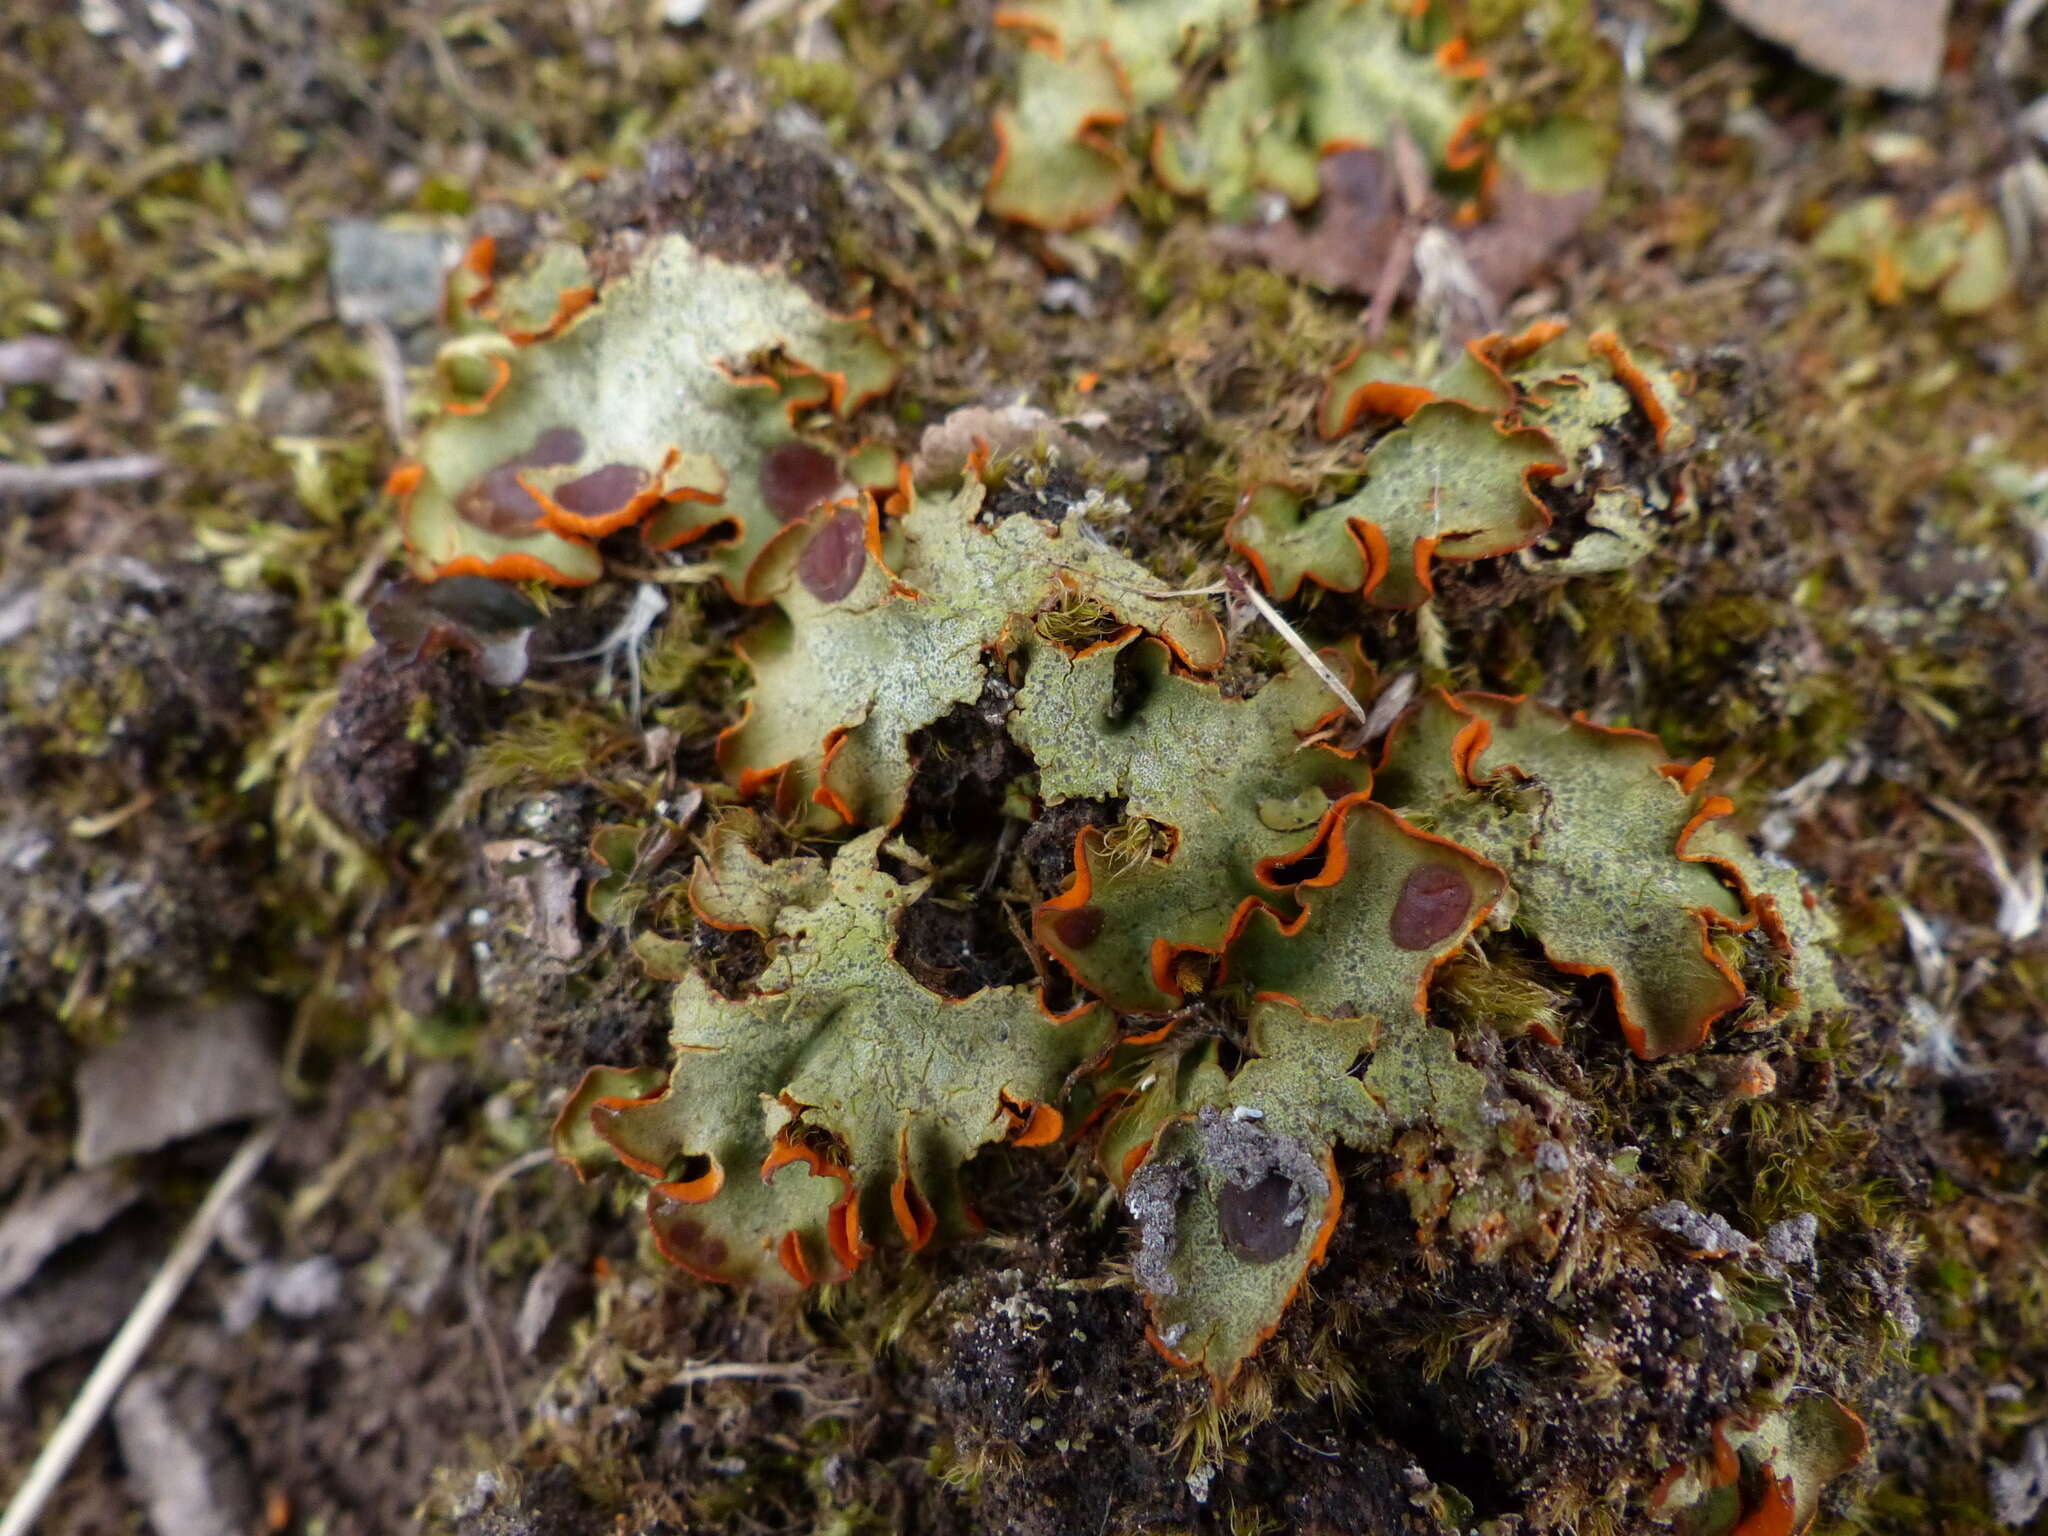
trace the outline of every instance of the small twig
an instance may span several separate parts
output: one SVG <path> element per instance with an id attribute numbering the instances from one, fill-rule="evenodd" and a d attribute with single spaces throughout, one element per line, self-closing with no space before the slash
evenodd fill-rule
<path id="1" fill-rule="evenodd" d="M 1407 284 L 1408 272 L 1417 246 L 1418 234 L 1412 223 L 1404 221 L 1389 244 L 1373 286 L 1365 333 L 1368 341 L 1377 344 L 1382 338 L 1389 322 L 1394 304 Z"/>
<path id="2" fill-rule="evenodd" d="M 1002 906 L 1005 918 L 1015 937 L 1025 952 L 1036 972 L 1041 992 L 1049 995 L 1053 986 L 1054 978 L 1036 942 L 1014 909 L 1006 901 Z"/>
<path id="3" fill-rule="evenodd" d="M 50 495 L 99 486 L 151 479 L 164 471 L 167 462 L 157 455 L 135 455 L 119 457 L 73 461 L 48 465 L 0 464 L 0 497 Z"/>
<path id="4" fill-rule="evenodd" d="M 497 1170 L 484 1184 L 471 1211 L 465 1234 L 463 1285 L 471 1321 L 483 1346 L 509 1441 L 518 1437 L 518 1418 L 500 1345 L 490 1325 L 481 1276 L 481 1258 L 485 1229 L 492 1201 L 505 1186 L 521 1175 L 552 1160 L 554 1155 L 549 1148 L 539 1148 L 524 1154 Z"/>
<path id="5" fill-rule="evenodd" d="M 1125 585 L 1125 589 L 1139 597 L 1155 600 L 1164 600 L 1221 595 L 1231 590 L 1228 581 L 1220 580 L 1204 586 L 1191 588 L 1164 590 Z"/>
<path id="6" fill-rule="evenodd" d="M 801 1362 L 787 1363 L 711 1362 L 687 1364 L 669 1379 L 668 1385 L 685 1388 L 704 1382 L 733 1380 L 806 1381 L 813 1377 L 810 1368 Z"/>
<path id="7" fill-rule="evenodd" d="M 254 1127 L 210 1189 L 201 1206 L 89 1376 L 0 1519 L 0 1536 L 26 1536 L 144 1352 L 208 1251 L 227 1208 L 259 1170 L 278 1140 L 282 1122 L 273 1121 Z"/>
<path id="8" fill-rule="evenodd" d="M 375 316 L 367 316 L 359 322 L 365 345 L 376 370 L 387 430 L 394 444 L 402 443 L 407 435 L 406 392 L 403 356 L 398 342 L 388 325 Z"/>
<path id="9" fill-rule="evenodd" d="M 1225 567 L 1224 576 L 1232 594 L 1248 602 L 1279 634 L 1361 725 L 1368 723 L 1366 711 L 1345 684 L 1293 627 L 1234 567 Z"/>
<path id="10" fill-rule="evenodd" d="M 985 900 L 1006 870 L 1012 852 L 1021 835 L 1022 823 L 1014 818 L 1006 817 L 999 835 L 997 846 L 977 887 L 976 900 Z"/>
<path id="11" fill-rule="evenodd" d="M 345 605 L 353 609 L 362 605 L 383 566 L 399 551 L 403 535 L 402 524 L 395 522 L 382 530 L 372 542 L 364 557 L 342 587 L 340 595 Z"/>
<path id="12" fill-rule="evenodd" d="M 2009 943 L 2019 943 L 2037 934 L 2043 925 L 2044 908 L 2048 908 L 2048 870 L 2039 856 L 2022 856 L 2016 872 L 1996 834 L 1979 817 L 1961 805 L 1942 796 L 1929 793 L 1928 804 L 1966 831 L 1978 845 L 1989 876 L 2000 894 L 1996 928 Z"/>

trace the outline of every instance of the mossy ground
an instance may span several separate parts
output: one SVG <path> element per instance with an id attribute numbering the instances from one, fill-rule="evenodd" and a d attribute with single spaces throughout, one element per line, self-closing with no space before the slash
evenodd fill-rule
<path id="1" fill-rule="evenodd" d="M 229 1407 L 283 1530 L 661 1530 L 1434 1529 L 1467 1513 L 1615 1530 L 1599 1454 L 1667 1460 L 1705 1428 L 1590 1345 L 1629 1319 L 1708 1403 L 1725 1360 L 1687 1348 L 1676 1297 L 1637 1295 L 1626 1251 L 1541 1334 L 1526 1325 L 1529 1273 L 1445 1269 L 1415 1243 L 1404 1200 L 1355 1199 L 1326 1274 L 1225 1410 L 1153 1362 L 1115 1268 L 1125 1249 L 1099 1179 L 998 1153 L 979 1182 L 991 1239 L 903 1271 L 869 1271 L 804 1311 L 723 1296 L 653 1265 L 617 1192 L 528 1171 L 492 1207 L 467 1318 L 463 1221 L 495 1172 L 543 1142 L 551 1095 L 594 1060 L 648 1060 L 665 1008 L 614 932 L 583 923 L 574 964 L 549 962 L 477 849 L 490 838 L 535 837 L 576 862 L 594 825 L 648 815 L 710 767 L 709 731 L 730 717 L 738 611 L 705 588 L 679 589 L 650 663 L 650 720 L 675 732 L 675 768 L 657 776 L 593 664 L 548 667 L 511 703 L 414 676 L 383 701 L 411 775 L 374 852 L 339 832 L 305 772 L 346 661 L 367 643 L 359 601 L 398 545 L 378 479 L 397 454 L 389 376 L 373 336 L 336 318 L 327 285 L 328 221 L 347 216 L 501 235 L 665 222 L 732 256 L 783 261 L 834 304 L 869 303 L 908 371 L 870 426 L 905 441 L 953 406 L 1013 399 L 1100 417 L 1103 465 L 1147 463 L 1120 539 L 1172 582 L 1214 579 L 1222 525 L 1246 479 L 1358 465 L 1310 436 L 1319 377 L 1356 329 L 1356 308 L 1214 258 L 1197 215 L 1148 190 L 1129 219 L 1050 243 L 977 220 L 999 55 L 985 5 L 800 7 L 744 30 L 725 6 L 679 28 L 648 3 L 169 6 L 193 24 L 188 57 L 162 68 L 163 17 L 122 4 L 14 7 L 0 24 L 0 339 L 50 334 L 89 363 L 72 386 L 0 385 L 0 460 L 161 453 L 153 481 L 5 504 L 0 599 L 39 586 L 44 617 L 0 654 L 2 815 L 64 850 L 0 895 L 0 1197 L 63 1166 L 72 1059 L 139 998 L 235 985 L 281 1001 L 304 1120 L 261 1188 L 285 1255 L 333 1254 L 353 1277 L 345 1308 L 222 1338 L 204 1277 L 159 1348 L 237 1380 Z M 1425 615 L 1390 616 L 1329 596 L 1295 610 L 1436 683 L 1524 691 L 1659 732 L 1676 756 L 1713 753 L 1751 821 L 1770 817 L 1841 915 L 1859 1021 L 1774 1045 L 1775 1094 L 1742 1099 L 1705 1062 L 1636 1063 L 1597 1014 L 1576 1020 L 1576 1058 L 1494 1037 L 1483 988 L 1454 1000 L 1467 1057 L 1546 1080 L 1608 1145 L 1660 1144 L 1659 1181 L 1752 1227 L 1809 1210 L 1823 1227 L 1823 1304 L 1738 1294 L 1805 1375 L 1868 1411 L 1878 1449 L 1831 1520 L 1873 1533 L 1987 1530 L 1984 1470 L 2048 1417 L 2043 940 L 2006 945 L 1981 856 L 1930 795 L 1974 811 L 2018 860 L 2048 840 L 2048 605 L 2040 591 L 2048 315 L 2037 265 L 1989 316 L 1952 321 L 1919 300 L 1886 308 L 1804 244 L 1832 207 L 1896 184 L 1912 199 L 1991 183 L 2023 148 L 2016 115 L 2048 79 L 1993 71 L 1996 7 L 1963 4 L 1941 93 L 1912 105 L 1832 87 L 1715 18 L 1648 70 L 1663 133 L 1631 131 L 1601 214 L 1521 310 L 1608 324 L 1693 371 L 1707 442 L 1691 468 L 1699 519 L 1629 575 L 1530 587 L 1502 565 L 1452 571 Z M 75 1471 L 50 1530 L 101 1531 L 133 1522 L 104 1442 Z M 554 1257 L 588 1279 L 536 1357 L 508 1342 L 528 1277 Z M 25 1411 L 0 1408 L 0 1466 L 21 1466 L 84 1372 L 82 1360 L 37 1375 Z M 554 649 L 590 644 L 624 608 L 623 583 L 559 599 Z M 208 1141 L 142 1176 L 161 1210 L 182 1215 L 219 1159 Z M 1903 913 L 1928 921 L 1943 952 L 1915 970 Z M 487 1331 L 508 1373 L 510 1417 L 495 1392 Z M 142 893 L 129 911 L 88 899 L 109 886 Z M 639 897 L 658 914 L 683 860 Z"/>

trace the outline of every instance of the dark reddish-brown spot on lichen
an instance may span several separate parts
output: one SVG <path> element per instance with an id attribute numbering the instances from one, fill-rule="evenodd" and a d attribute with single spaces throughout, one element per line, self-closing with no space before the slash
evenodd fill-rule
<path id="1" fill-rule="evenodd" d="M 626 505 L 647 484 L 648 476 L 644 470 L 628 464 L 608 464 L 558 487 L 553 498 L 563 510 L 579 517 L 595 519 L 610 515 Z"/>
<path id="2" fill-rule="evenodd" d="M 704 1223 L 687 1213 L 689 1208 L 683 1203 L 649 1192 L 649 1217 L 663 1248 L 676 1258 L 710 1269 L 721 1268 L 728 1256 L 728 1248 L 723 1240 L 708 1230 Z"/>
<path id="3" fill-rule="evenodd" d="M 806 443 L 790 441 L 769 452 L 762 462 L 759 479 L 761 494 L 769 509 L 783 522 L 791 522 L 831 500 L 843 477 L 836 458 Z"/>
<path id="4" fill-rule="evenodd" d="M 1458 871 L 1442 866 L 1426 866 L 1412 871 L 1400 887 L 1389 922 L 1390 938 L 1398 948 L 1409 951 L 1432 950 L 1462 927 L 1472 905 L 1472 890 L 1466 878 Z"/>
<path id="5" fill-rule="evenodd" d="M 1051 925 L 1053 934 L 1062 946 L 1071 950 L 1086 949 L 1098 939 L 1107 920 L 1102 909 L 1091 906 L 1082 906 L 1057 913 Z"/>
<path id="6" fill-rule="evenodd" d="M 1317 787 L 1333 802 L 1340 800 L 1358 791 L 1359 786 L 1339 775 L 1331 774 L 1318 781 Z"/>
<path id="7" fill-rule="evenodd" d="M 540 435 L 524 459 L 524 467 L 550 467 L 573 463 L 584 452 L 584 441 L 576 429 L 565 427 L 549 428 Z"/>
<path id="8" fill-rule="evenodd" d="M 1276 1170 L 1251 1185 L 1225 1184 L 1217 1200 L 1219 1233 L 1227 1249 L 1242 1262 L 1257 1264 L 1275 1263 L 1293 1253 L 1302 1232 L 1306 1206 L 1292 1181 Z"/>
<path id="9" fill-rule="evenodd" d="M 838 602 L 854 590 L 866 565 L 865 519 L 859 510 L 848 509 L 831 516 L 813 536 L 798 561 L 798 575 L 804 586 L 821 602 Z"/>
<path id="10" fill-rule="evenodd" d="M 540 503 L 517 481 L 521 470 L 571 464 L 583 453 L 584 441 L 575 429 L 560 427 L 544 431 L 529 449 L 486 472 L 455 496 L 456 514 L 483 531 L 502 537 L 517 537 L 535 532 L 540 525 L 543 511 Z"/>

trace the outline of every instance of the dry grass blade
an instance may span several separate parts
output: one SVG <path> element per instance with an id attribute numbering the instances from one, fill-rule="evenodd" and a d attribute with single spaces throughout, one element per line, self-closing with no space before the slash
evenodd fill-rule
<path id="1" fill-rule="evenodd" d="M 1362 726 L 1369 724 L 1366 712 L 1346 685 L 1267 599 L 1254 588 L 1235 568 L 1225 567 L 1225 579 L 1232 594 L 1245 600 L 1269 623 Z"/>
<path id="2" fill-rule="evenodd" d="M 144 1354 L 157 1331 L 210 1248 L 227 1209 L 269 1158 L 282 1126 L 273 1120 L 252 1130 L 212 1186 L 199 1209 L 87 1379 L 0 1519 L 0 1536 L 28 1536 L 69 1467 Z"/>
<path id="3" fill-rule="evenodd" d="M 157 455 L 132 455 L 108 458 L 84 460 L 48 465 L 0 464 L 0 497 L 60 494 L 76 490 L 150 479 L 163 472 L 167 463 Z"/>

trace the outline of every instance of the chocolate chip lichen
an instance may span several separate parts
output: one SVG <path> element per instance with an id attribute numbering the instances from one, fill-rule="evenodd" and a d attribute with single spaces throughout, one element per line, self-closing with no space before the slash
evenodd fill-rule
<path id="1" fill-rule="evenodd" d="M 889 384 L 896 367 L 877 338 L 767 274 L 721 263 L 668 236 L 588 295 L 581 264 L 551 250 L 524 281 L 456 295 L 456 308 L 495 314 L 483 393 L 451 403 L 398 483 L 424 574 L 594 578 L 602 539 L 635 527 L 655 550 L 685 548 L 751 613 L 732 644 L 746 671 L 686 889 L 693 939 L 649 925 L 635 947 L 651 974 L 669 981 L 672 1060 L 592 1068 L 559 1113 L 556 1149 L 586 1177 L 616 1163 L 644 1180 L 646 1221 L 659 1252 L 703 1279 L 785 1291 L 843 1282 L 975 1231 L 976 1155 L 996 1144 L 1084 1158 L 1123 1197 L 1150 1342 L 1228 1396 L 1330 1256 L 1350 1191 L 1397 1197 L 1431 1262 L 1484 1270 L 1533 1261 L 1565 1286 L 1668 1189 L 1621 1166 L 1584 1109 L 1500 1057 L 1506 1040 L 1581 1059 L 1619 1042 L 1639 1064 L 1738 1051 L 1839 1014 L 1822 907 L 1737 830 L 1707 761 L 1674 762 L 1654 737 L 1506 695 L 1427 688 L 1367 732 L 1379 674 L 1356 641 L 1278 660 L 1244 647 L 1211 589 L 1177 590 L 1103 537 L 1121 505 L 1098 492 L 1005 504 L 990 488 L 1032 461 L 993 465 L 986 449 L 917 477 L 894 454 L 848 444 L 841 415 Z M 1439 563 L 1516 556 L 1552 578 L 1624 568 L 1683 524 L 1690 417 L 1680 378 L 1549 321 L 1474 342 L 1434 369 L 1354 351 L 1326 384 L 1318 424 L 1327 439 L 1382 422 L 1351 496 L 1311 511 L 1312 491 L 1253 484 L 1225 534 L 1278 600 L 1312 582 L 1388 612 L 1428 602 Z M 1720 1382 L 1709 1395 L 1797 1510 L 1852 1457 L 1786 1449 L 1767 1415 L 1804 1385 L 1790 1372 Z M 610 871 L 591 911 L 623 923 L 643 851 L 671 834 L 613 825 L 593 845 Z M 706 936 L 734 935 L 755 958 L 736 973 Z M 946 803 L 974 775 L 974 816 Z M 537 282 L 563 295 L 544 320 Z"/>

